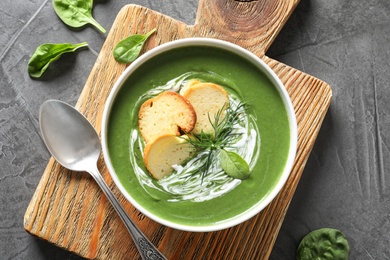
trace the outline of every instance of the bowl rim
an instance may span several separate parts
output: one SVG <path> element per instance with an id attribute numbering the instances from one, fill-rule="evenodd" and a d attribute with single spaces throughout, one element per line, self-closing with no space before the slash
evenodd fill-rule
<path id="1" fill-rule="evenodd" d="M 212 38 L 196 38 L 187 38 L 175 40 L 157 46 L 143 54 L 139 57 L 125 69 L 115 83 L 105 103 L 102 119 L 101 132 L 103 157 L 108 170 L 111 177 L 123 196 L 137 209 L 142 213 L 151 219 L 165 226 L 184 231 L 195 232 L 204 232 L 217 231 L 235 226 L 251 218 L 261 212 L 278 194 L 286 182 L 292 170 L 296 155 L 297 143 L 298 136 L 297 133 L 297 124 L 294 107 L 286 89 L 281 81 L 274 71 L 260 58 L 248 50 L 231 42 Z M 136 201 L 126 190 L 120 181 L 111 163 L 108 152 L 107 141 L 107 127 L 108 119 L 113 102 L 117 94 L 131 73 L 146 61 L 161 53 L 174 49 L 189 46 L 207 46 L 220 48 L 234 53 L 249 61 L 265 74 L 265 75 L 279 92 L 285 106 L 288 116 L 290 131 L 290 145 L 287 160 L 283 171 L 278 182 L 270 192 L 260 201 L 242 213 L 232 218 L 209 225 L 189 225 L 179 224 L 159 217 L 151 213 Z"/>

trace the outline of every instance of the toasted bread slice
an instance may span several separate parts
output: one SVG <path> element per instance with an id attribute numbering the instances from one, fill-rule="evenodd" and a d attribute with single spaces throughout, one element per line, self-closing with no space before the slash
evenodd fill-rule
<path id="1" fill-rule="evenodd" d="M 138 118 L 138 124 L 141 134 L 145 141 L 147 143 L 160 136 L 166 134 L 176 135 L 176 136 L 180 135 L 180 129 L 186 132 L 191 132 L 195 125 L 196 119 L 196 114 L 194 109 L 190 102 L 180 95 L 174 92 L 163 92 L 156 97 L 148 100 L 143 103 L 139 111 Z"/>
<path id="2" fill-rule="evenodd" d="M 209 119 L 214 120 L 216 115 L 218 111 L 229 106 L 229 99 L 227 91 L 222 87 L 216 84 L 212 83 L 206 83 L 200 82 L 195 84 L 190 85 L 183 94 L 183 95 L 192 105 L 196 112 L 197 120 L 194 128 L 192 131 L 193 134 L 199 134 L 203 131 L 205 133 L 209 134 L 213 134 L 213 129 Z M 224 117 L 225 113 L 223 110 L 221 114 L 221 119 Z"/>
<path id="3" fill-rule="evenodd" d="M 158 137 L 151 142 L 147 143 L 144 150 L 144 163 L 147 169 L 155 179 L 159 180 L 173 172 L 173 165 L 180 165 L 194 155 L 194 150 L 193 146 L 186 141 L 185 138 L 169 134 L 167 134 Z"/>

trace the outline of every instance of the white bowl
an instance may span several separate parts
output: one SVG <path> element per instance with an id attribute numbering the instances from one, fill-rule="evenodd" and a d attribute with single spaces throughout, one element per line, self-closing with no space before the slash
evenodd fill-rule
<path id="1" fill-rule="evenodd" d="M 153 49 L 148 51 L 132 63 L 119 78 L 115 84 L 106 102 L 102 122 L 102 143 L 105 162 L 112 177 L 116 185 L 127 200 L 142 213 L 160 224 L 180 230 L 196 232 L 204 232 L 220 230 L 234 226 L 243 222 L 254 216 L 264 209 L 277 195 L 287 180 L 292 168 L 295 157 L 297 145 L 297 126 L 294 109 L 288 94 L 282 83 L 275 73 L 265 64 L 265 62 L 249 51 L 237 45 L 221 40 L 206 38 L 187 38 L 166 43 Z M 201 224 L 197 223 L 191 224 L 186 223 L 184 224 L 168 218 L 161 217 L 147 209 L 143 204 L 133 197 L 125 187 L 123 180 L 120 181 L 112 163 L 109 154 L 107 141 L 108 129 L 108 122 L 112 107 L 119 91 L 125 84 L 127 78 L 138 68 L 145 62 L 162 53 L 179 48 L 189 46 L 208 46 L 223 49 L 240 56 L 251 63 L 258 68 L 259 72 L 264 74 L 277 90 L 284 104 L 287 114 L 290 133 L 289 134 L 289 145 L 287 158 L 283 170 L 278 178 L 277 183 L 256 203 L 246 210 L 232 217 L 212 223 Z"/>

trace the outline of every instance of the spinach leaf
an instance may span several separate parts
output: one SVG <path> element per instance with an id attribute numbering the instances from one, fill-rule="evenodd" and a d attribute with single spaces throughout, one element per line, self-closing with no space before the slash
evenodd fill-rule
<path id="1" fill-rule="evenodd" d="M 81 43 L 73 45 L 69 43 L 55 44 L 43 44 L 38 46 L 28 63 L 28 72 L 31 77 L 37 78 L 41 77 L 48 67 L 50 63 L 60 58 L 63 53 L 73 52 L 82 47 L 88 46 L 89 45 L 85 42 Z"/>
<path id="2" fill-rule="evenodd" d="M 250 174 L 250 170 L 248 165 L 246 161 L 238 154 L 234 152 L 228 151 L 221 149 L 219 153 L 220 164 L 225 173 L 231 177 L 238 179 L 244 179 L 248 178 Z"/>
<path id="3" fill-rule="evenodd" d="M 56 13 L 63 22 L 69 26 L 75 28 L 79 28 L 85 25 L 90 24 L 94 26 L 103 33 L 107 31 L 97 22 L 96 22 L 92 16 L 92 12 L 93 0 L 53 0 L 53 6 Z"/>
<path id="4" fill-rule="evenodd" d="M 304 237 L 300 243 L 297 249 L 297 260 L 309 260 L 313 259 L 334 260 L 348 260 L 350 247 L 347 240 L 345 236 L 339 230 L 331 228 L 322 228 L 311 232 Z"/>
<path id="5" fill-rule="evenodd" d="M 141 51 L 144 44 L 151 34 L 155 32 L 156 30 L 157 29 L 153 29 L 145 35 L 137 34 L 132 35 L 119 42 L 115 47 L 113 51 L 113 55 L 116 61 L 120 63 L 129 63 L 135 60 L 139 55 Z"/>

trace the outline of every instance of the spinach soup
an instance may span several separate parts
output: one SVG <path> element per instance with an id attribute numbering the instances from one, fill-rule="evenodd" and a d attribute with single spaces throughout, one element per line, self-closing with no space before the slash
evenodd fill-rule
<path id="1" fill-rule="evenodd" d="M 290 138 L 289 121 L 286 109 L 280 94 L 267 77 L 257 67 L 247 60 L 235 54 L 222 49 L 208 46 L 191 46 L 178 48 L 164 52 L 148 60 L 137 68 L 129 77 L 116 95 L 108 120 L 107 131 L 107 144 L 110 160 L 120 182 L 137 203 L 153 214 L 168 221 L 184 225 L 197 226 L 206 226 L 223 221 L 246 211 L 261 201 L 275 186 L 280 179 L 286 164 L 289 151 Z M 250 176 L 242 180 L 226 175 L 217 162 L 213 160 L 206 173 L 200 170 L 208 161 L 202 158 L 202 153 L 183 165 L 176 165 L 172 174 L 160 180 L 152 178 L 145 167 L 143 160 L 144 143 L 139 133 L 138 124 L 138 112 L 143 102 L 165 91 L 179 92 L 184 83 L 194 79 L 204 82 L 211 82 L 222 86 L 229 94 L 229 104 L 242 120 L 234 125 L 235 133 L 240 133 L 239 138 L 227 150 L 232 149 L 249 164 Z"/>

